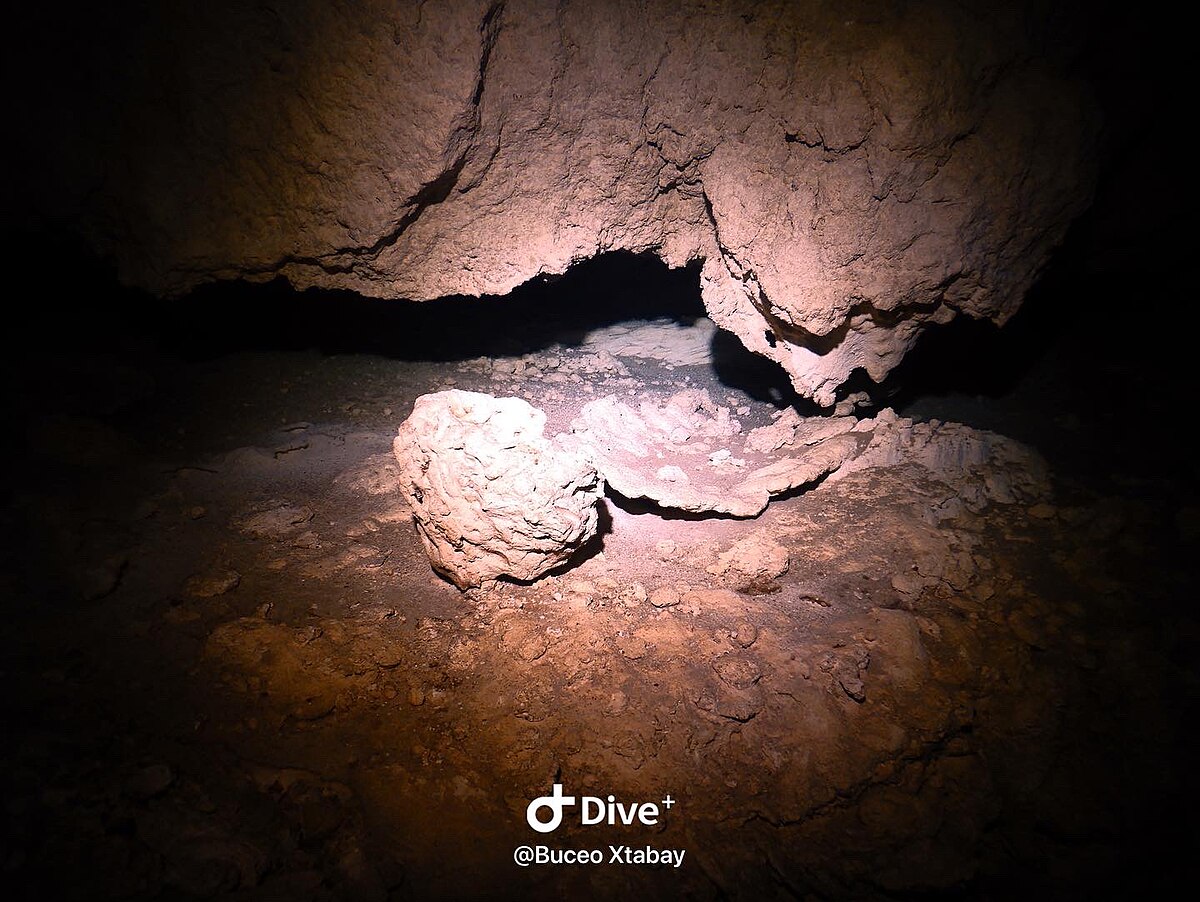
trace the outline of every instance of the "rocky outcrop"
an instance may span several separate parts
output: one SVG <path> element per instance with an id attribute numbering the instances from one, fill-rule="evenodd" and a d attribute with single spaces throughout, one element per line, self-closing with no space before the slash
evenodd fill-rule
<path id="1" fill-rule="evenodd" d="M 706 390 L 696 389 L 676 393 L 663 404 L 644 402 L 636 409 L 612 396 L 587 403 L 572 425 L 571 444 L 598 468 L 608 485 L 625 497 L 651 500 L 661 507 L 696 513 L 712 513 L 743 517 L 757 517 L 767 506 L 771 497 L 816 482 L 866 446 L 869 435 L 849 434 L 856 420 L 850 417 L 805 422 L 812 441 L 782 452 L 783 441 L 764 441 L 764 434 L 778 431 L 773 426 L 745 432 L 729 408 L 714 403 Z"/>
<path id="2" fill-rule="evenodd" d="M 170 296 L 212 279 L 285 277 L 295 285 L 350 289 L 366 295 L 421 300 L 453 294 L 502 294 L 538 275 L 563 272 L 574 262 L 617 248 L 655 254 L 673 267 L 702 259 L 702 293 L 712 320 L 787 369 L 798 391 L 828 405 L 856 367 L 878 380 L 894 367 L 925 326 L 958 316 L 1007 320 L 1090 192 L 1095 124 L 1090 102 L 1068 72 L 1059 33 L 1072 23 L 1033 4 L 856 2 L 829 0 L 764 4 L 750 0 L 545 3 L 540 1 L 271 3 L 220 1 L 139 11 L 137 60 L 96 98 L 83 83 L 73 96 L 89 113 L 72 120 L 70 141 L 49 152 L 56 184 L 75 183 L 91 241 L 116 259 L 128 281 Z"/>
<path id="3" fill-rule="evenodd" d="M 802 417 L 790 409 L 776 414 L 774 423 L 746 431 L 728 408 L 714 403 L 706 390 L 694 389 L 676 393 L 662 403 L 643 402 L 636 408 L 612 396 L 584 404 L 565 443 L 594 465 L 609 487 L 625 497 L 651 501 L 663 508 L 701 514 L 755 517 L 763 512 L 772 498 L 867 469 L 905 466 L 922 469 L 927 477 L 957 488 L 956 506 L 976 511 L 991 503 L 1033 503 L 1050 494 L 1048 466 L 1035 451 L 1009 438 L 956 423 L 917 423 L 886 408 L 873 418 L 835 417 Z"/>
<path id="4" fill-rule="evenodd" d="M 992 504 L 1032 503 L 1042 501 L 1051 494 L 1050 472 L 1046 461 L 1033 449 L 1005 436 L 957 423 L 940 421 L 916 422 L 909 418 L 900 418 L 890 409 L 884 409 L 874 418 L 861 421 L 857 429 L 869 430 L 871 438 L 865 450 L 830 476 L 832 482 L 862 470 L 903 466 L 919 467 L 931 477 L 955 488 L 957 493 L 953 507 L 977 512 Z"/>
<path id="5" fill-rule="evenodd" d="M 545 414 L 520 399 L 453 390 L 424 395 L 416 400 L 412 415 L 401 425 L 393 447 L 400 468 L 399 487 L 412 509 L 419 534 L 434 569 L 463 589 L 503 576 L 529 581 L 565 562 L 596 533 L 598 522 L 596 506 L 603 488 L 594 469 L 573 454 L 555 446 L 543 437 Z"/>

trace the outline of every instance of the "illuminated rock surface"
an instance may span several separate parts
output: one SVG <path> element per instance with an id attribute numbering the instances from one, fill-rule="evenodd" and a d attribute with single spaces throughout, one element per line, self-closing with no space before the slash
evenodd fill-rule
<path id="1" fill-rule="evenodd" d="M 742 517 L 755 517 L 765 509 L 771 497 L 817 481 L 867 444 L 867 436 L 848 436 L 853 418 L 842 418 L 845 427 L 827 440 L 785 455 L 770 447 L 765 453 L 753 446 L 754 430 L 747 436 L 728 408 L 714 403 L 705 389 L 679 392 L 660 405 L 645 401 L 636 408 L 610 397 L 587 403 L 573 426 L 572 444 L 600 470 L 609 486 L 626 497 L 651 500 L 662 507 L 696 513 L 710 512 Z"/>
<path id="2" fill-rule="evenodd" d="M 703 260 L 703 300 L 714 322 L 787 369 L 797 390 L 828 406 L 855 367 L 879 380 L 898 363 L 925 325 L 964 315 L 1003 321 L 1013 313 L 1051 250 L 1089 198 L 1096 124 L 1086 94 L 1069 78 L 1064 23 L 1039 12 L 992 4 L 803 2 L 794 4 L 649 2 L 644 4 L 505 2 L 267 4 L 225 1 L 151 13 L 158 41 L 122 76 L 113 100 L 85 97 L 89 116 L 73 120 L 70 146 L 50 161 L 62 193 L 77 187 L 83 225 L 98 248 L 116 259 L 126 280 L 170 296 L 215 278 L 287 279 L 297 286 L 344 288 L 372 296 L 424 300 L 452 294 L 505 294 L 523 282 L 612 249 L 654 253 L 673 266 Z"/>
<path id="3" fill-rule="evenodd" d="M 527 581 L 563 563 L 597 532 L 596 504 L 602 490 L 595 470 L 575 455 L 556 447 L 543 437 L 545 414 L 522 400 L 461 391 L 447 391 L 421 396 L 394 441 L 394 452 L 400 467 L 399 488 L 412 508 L 421 539 L 434 568 L 463 589 L 503 575 Z"/>
<path id="4" fill-rule="evenodd" d="M 1165 156 L 1179 109 L 1131 28 L 1119 30 L 1074 71 L 1100 71 L 1133 102 L 1110 105 L 1113 168 L 1132 199 L 1108 210 L 1123 237 L 1145 226 L 1146 240 L 1105 244 L 1081 230 L 993 353 L 981 353 L 966 323 L 939 332 L 962 353 L 907 361 L 927 372 L 872 419 L 807 418 L 774 366 L 730 365 L 731 336 L 664 305 L 652 278 L 627 280 L 661 322 L 628 325 L 609 302 L 615 253 L 502 299 L 376 305 L 352 296 L 230 284 L 167 303 L 75 275 L 59 235 L 11 247 L 14 271 L 69 288 L 71 308 L 43 289 L 14 317 L 6 367 L 12 460 L 5 504 L 5 739 L 0 764 L 8 823 L 7 896 L 44 899 L 846 899 L 1187 897 L 1195 806 L 1196 562 L 1200 539 L 1194 445 L 1140 425 L 1177 422 L 1195 359 L 1158 206 L 1179 205 Z M 637 22 L 603 2 L 484 7 L 291 1 L 260 17 L 257 0 L 144 4 L 89 7 L 82 20 L 43 4 L 44 32 L 22 26 L 29 7 L 13 7 L 13 142 L 34 145 L 11 166 L 13 187 L 40 200 L 83 184 L 95 243 L 118 254 L 126 275 L 169 293 L 214 276 L 288 277 L 382 294 L 488 288 L 611 246 L 698 261 L 674 274 L 704 288 L 710 312 L 814 385 L 855 356 L 885 368 L 924 314 L 1005 312 L 1075 201 L 1072 110 L 1050 56 L 1063 46 L 1032 17 L 931 2 L 894 17 L 883 4 L 831 6 L 801 41 L 781 18 L 808 15 L 802 2 L 751 7 L 641 4 Z M 466 593 L 434 572 L 402 493 L 395 430 L 419 397 L 451 388 L 521 398 L 546 414 L 544 437 L 566 434 L 592 400 L 663 412 L 682 391 L 707 390 L 692 438 L 635 461 L 655 491 L 678 491 L 737 458 L 751 471 L 853 440 L 856 450 L 815 485 L 777 497 L 753 520 L 664 510 L 609 494 L 587 550 L 527 584 L 497 579 Z M 534 836 L 524 806 L 559 781 L 570 794 L 675 804 L 657 828 L 581 826 L 577 807 L 553 837 Z M 687 850 L 683 868 L 514 866 L 513 848 L 529 842 L 582 850 L 620 843 Z M 734 263 L 779 307 L 810 318 L 830 311 L 829 342 L 766 325 Z M 537 309 L 589 313 L 559 338 L 541 336 Z M 663 192 L 642 191 L 638 167 L 659 153 L 687 165 L 662 169 Z M 858 84 L 867 98 L 865 139 L 842 127 Z M 1054 494 L 1036 456 L 984 428 L 1032 443 L 1054 463 Z M 796 61 L 788 90 L 757 54 Z M 845 175 L 865 158 L 875 185 L 860 191 Z M 877 306 L 832 313 L 839 290 Z M 974 393 L 1010 379 L 1020 387 L 1001 399 Z M 921 238 L 899 242 L 906 213 Z M 964 275 L 940 290 L 939 269 Z M 81 181 L 64 157 L 92 167 Z"/>
<path id="5" fill-rule="evenodd" d="M 745 432 L 728 408 L 714 403 L 706 390 L 694 389 L 675 393 L 662 404 L 644 400 L 636 409 L 612 396 L 587 403 L 574 423 L 568 444 L 593 463 L 611 488 L 627 498 L 650 500 L 664 509 L 752 518 L 762 513 L 771 498 L 813 485 L 831 474 L 844 475 L 866 469 L 912 465 L 949 484 L 962 484 L 960 503 L 975 507 L 990 501 L 1009 503 L 1037 498 L 1049 489 L 1045 464 L 1032 451 L 1003 436 L 952 423 L 916 424 L 886 409 L 874 418 L 858 420 L 853 417 L 801 417 L 791 408 L 780 413 L 773 424 Z"/>

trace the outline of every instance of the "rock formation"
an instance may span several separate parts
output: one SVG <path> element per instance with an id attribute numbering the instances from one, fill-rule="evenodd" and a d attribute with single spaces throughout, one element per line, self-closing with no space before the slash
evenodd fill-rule
<path id="1" fill-rule="evenodd" d="M 597 505 L 606 484 L 628 498 L 648 499 L 665 508 L 695 513 L 755 517 L 764 511 L 772 497 L 830 478 L 832 482 L 864 469 L 911 467 L 956 490 L 953 504 L 942 516 L 983 509 L 988 503 L 1038 502 L 1050 491 L 1046 465 L 1035 453 L 1011 439 L 954 423 L 915 423 L 887 409 L 872 419 L 801 417 L 789 409 L 775 416 L 775 423 L 746 431 L 728 408 L 715 404 L 705 389 L 678 392 L 659 404 L 644 401 L 636 410 L 611 395 L 584 405 L 569 434 L 545 439 L 546 414 L 523 400 L 455 389 L 420 396 L 392 444 L 399 471 L 394 482 L 412 509 L 420 536 L 433 567 L 463 589 L 503 576 L 530 581 L 563 564 L 598 531 Z M 787 549 L 765 547 L 761 539 L 730 552 L 717 570 L 739 569 L 747 578 L 767 580 L 787 571 Z M 262 533 L 283 517 L 287 531 L 302 522 L 292 508 L 278 506 L 240 522 L 244 530 Z"/>
<path id="2" fill-rule="evenodd" d="M 661 405 L 644 402 L 636 409 L 611 396 L 587 403 L 572 426 L 571 444 L 598 469 L 609 486 L 626 497 L 651 500 L 662 507 L 696 513 L 713 513 L 744 517 L 758 516 L 767 506 L 770 498 L 819 480 L 867 446 L 870 434 L 850 434 L 857 421 L 851 417 L 805 421 L 811 439 L 783 452 L 784 437 L 763 439 L 779 432 L 778 424 L 745 433 L 728 408 L 714 403 L 706 390 L 695 389 L 678 392 Z"/>
<path id="3" fill-rule="evenodd" d="M 463 589 L 503 575 L 529 581 L 566 562 L 577 549 L 596 534 L 598 522 L 596 506 L 603 488 L 594 469 L 572 453 L 557 447 L 543 437 L 545 414 L 521 400 L 453 390 L 421 396 L 394 441 L 394 452 L 400 467 L 399 487 L 413 511 L 422 542 L 434 568 Z"/>
<path id="4" fill-rule="evenodd" d="M 712 320 L 787 369 L 798 391 L 826 405 L 856 367 L 878 380 L 894 367 L 925 326 L 965 315 L 1002 322 L 1013 313 L 1049 253 L 1090 197 L 1096 128 L 1092 104 L 1069 72 L 1069 21 L 1049 4 L 798 2 L 460 0 L 274 3 L 222 1 L 140 8 L 130 28 L 113 26 L 112 59 L 137 58 L 95 87 L 83 79 L 69 95 L 88 114 L 69 118 L 53 107 L 53 126 L 68 138 L 35 155 L 55 172 L 49 188 L 98 249 L 116 258 L 125 280 L 173 296 L 211 279 L 285 277 L 295 285 L 350 289 L 371 296 L 423 300 L 451 294 L 503 294 L 535 276 L 563 272 L 576 261 L 617 249 L 655 254 L 673 267 L 702 259 L 702 293 Z"/>
<path id="5" fill-rule="evenodd" d="M 1035 501 L 1050 491 L 1046 463 L 1032 450 L 1006 437 L 955 423 L 916 423 L 885 408 L 874 418 L 834 417 L 802 417 L 793 410 L 781 411 L 772 424 L 745 431 L 728 409 L 714 403 L 706 390 L 693 389 L 676 393 L 660 405 L 645 401 L 636 409 L 612 396 L 584 404 L 566 443 L 594 465 L 610 488 L 629 498 L 647 499 L 666 509 L 741 517 L 758 517 L 773 497 L 828 479 L 838 479 L 865 469 L 904 466 L 921 467 L 929 476 L 960 488 L 960 503 L 973 510 L 989 502 L 1008 503 Z"/>
<path id="6" fill-rule="evenodd" d="M 916 422 L 909 418 L 900 418 L 890 409 L 885 409 L 872 419 L 860 421 L 858 429 L 870 430 L 871 441 L 860 455 L 848 461 L 829 477 L 832 482 L 862 470 L 903 466 L 919 467 L 933 478 L 955 487 L 957 494 L 954 506 L 977 512 L 990 504 L 1034 503 L 1045 499 L 1052 492 L 1048 464 L 1036 451 L 1006 436 L 957 423 L 940 421 Z"/>

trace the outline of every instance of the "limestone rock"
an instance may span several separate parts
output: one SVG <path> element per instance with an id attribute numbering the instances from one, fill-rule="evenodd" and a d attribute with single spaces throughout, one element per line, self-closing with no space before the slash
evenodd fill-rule
<path id="1" fill-rule="evenodd" d="M 672 366 L 709 365 L 712 356 L 711 345 L 718 328 L 708 317 L 701 317 L 687 324 L 668 318 L 658 318 L 644 322 L 615 324 L 592 330 L 586 334 L 584 347 L 603 350 L 618 358 L 634 358 L 659 361 Z"/>
<path id="2" fill-rule="evenodd" d="M 783 494 L 815 482 L 826 475 L 835 471 L 847 460 L 854 456 L 860 446 L 855 436 L 841 435 L 822 442 L 799 455 L 785 457 L 751 472 L 737 491 L 740 497 L 761 499 Z"/>
<path id="3" fill-rule="evenodd" d="M 747 450 L 769 453 L 787 447 L 802 447 L 806 445 L 814 445 L 826 439 L 848 433 L 857 426 L 858 420 L 852 416 L 836 416 L 828 418 L 803 418 L 793 409 L 786 409 L 780 413 L 773 424 L 752 430 L 745 441 Z"/>
<path id="4" fill-rule="evenodd" d="M 400 472 L 399 487 L 412 509 L 417 527 L 433 568 L 463 589 L 503 575 L 529 581 L 565 562 L 596 533 L 598 522 L 596 506 L 603 486 L 594 467 L 543 437 L 545 414 L 522 400 L 451 389 L 417 398 L 412 415 L 401 426 L 393 445 Z"/>
<path id="5" fill-rule="evenodd" d="M 715 563 L 706 569 L 715 576 L 724 576 L 732 571 L 745 579 L 769 581 L 785 574 L 790 566 L 790 556 L 787 548 L 774 539 L 767 530 L 760 530 L 739 540 L 727 551 L 719 555 Z"/>
<path id="6" fill-rule="evenodd" d="M 869 436 L 849 433 L 855 420 L 818 418 L 788 420 L 785 436 L 765 437 L 760 429 L 743 436 L 741 425 L 725 406 L 715 404 L 705 390 L 687 390 L 674 394 L 664 403 L 642 402 L 636 409 L 612 396 L 586 403 L 572 426 L 571 444 L 593 463 L 609 485 L 625 497 L 648 499 L 664 507 L 698 513 L 719 513 L 742 517 L 758 516 L 772 497 L 814 482 L 833 471 L 867 444 Z"/>
<path id="7" fill-rule="evenodd" d="M 918 465 L 934 477 L 956 489 L 958 498 L 969 510 L 977 511 L 991 503 L 1034 503 L 1046 499 L 1051 492 L 1049 467 L 1043 458 L 1030 448 L 1006 436 L 956 423 L 938 421 L 918 422 L 898 417 L 891 409 L 885 409 L 872 419 L 860 421 L 854 430 L 871 435 L 870 443 L 856 458 L 847 461 L 830 479 L 840 479 L 864 469 L 905 465 Z"/>
<path id="8" fill-rule="evenodd" d="M 369 296 L 423 300 L 454 294 L 503 294 L 535 276 L 563 272 L 576 261 L 618 249 L 655 254 L 673 267 L 703 260 L 701 290 L 712 320 L 788 370 L 797 390 L 828 406 L 856 366 L 878 380 L 896 365 L 926 325 L 959 316 L 1008 320 L 1071 221 L 1087 204 L 1094 178 L 1098 116 L 1070 56 L 1078 23 L 1054 4 L 807 0 L 767 5 L 751 0 L 548 3 L 537 0 L 438 2 L 363 0 L 283 5 L 265 0 L 218 0 L 108 11 L 119 47 L 82 34 L 57 42 L 138 65 L 72 84 L 73 112 L 57 103 L 18 112 L 25 159 L 45 165 L 45 173 L 24 172 L 54 222 L 75 222 L 128 282 L 171 296 L 213 279 L 238 278 L 353 290 Z"/>
<path id="9" fill-rule="evenodd" d="M 613 396 L 584 404 L 565 443 L 592 462 L 609 486 L 626 497 L 651 500 L 663 508 L 752 518 L 762 512 L 772 498 L 820 482 L 823 478 L 838 479 L 871 467 L 915 466 L 956 490 L 956 502 L 975 512 L 990 503 L 1035 503 L 1050 494 L 1048 466 L 1035 452 L 1012 439 L 960 424 L 935 421 L 917 424 L 886 409 L 873 418 L 858 420 L 852 417 L 800 417 L 793 409 L 782 412 L 774 423 L 743 434 L 740 422 L 702 390 L 694 389 L 675 393 L 663 403 L 644 401 L 636 408 Z"/>

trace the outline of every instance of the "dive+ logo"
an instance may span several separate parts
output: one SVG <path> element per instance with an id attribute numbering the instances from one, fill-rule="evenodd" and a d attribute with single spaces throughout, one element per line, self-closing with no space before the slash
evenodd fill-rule
<path id="1" fill-rule="evenodd" d="M 605 799 L 585 795 L 580 801 L 580 822 L 584 827 L 603 823 L 632 825 L 636 821 L 647 826 L 657 825 L 662 810 L 657 803 L 631 803 L 627 805 L 616 800 L 612 794 Z M 551 833 L 561 825 L 565 809 L 576 806 L 576 797 L 564 795 L 562 783 L 554 783 L 551 795 L 538 797 L 531 801 L 527 807 L 526 818 L 530 827 L 540 833 Z M 669 810 L 676 801 L 668 794 L 661 802 L 662 808 Z M 540 814 L 543 809 L 549 809 L 549 819 L 543 820 Z"/>

